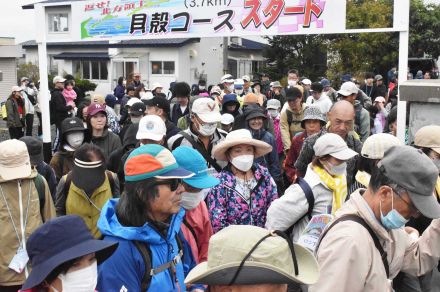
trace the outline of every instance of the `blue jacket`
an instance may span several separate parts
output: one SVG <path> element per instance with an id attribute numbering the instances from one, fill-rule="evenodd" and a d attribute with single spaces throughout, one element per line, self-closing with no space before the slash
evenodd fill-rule
<path id="1" fill-rule="evenodd" d="M 153 268 L 157 267 L 170 261 L 178 254 L 178 245 L 175 237 L 178 235 L 185 212 L 183 208 L 176 214 L 172 216 L 166 239 L 153 227 L 148 223 L 141 227 L 127 227 L 120 224 L 116 215 L 115 210 L 118 199 L 112 199 L 105 204 L 102 210 L 98 223 L 98 227 L 106 240 L 110 240 L 119 242 L 119 246 L 112 256 L 99 266 L 97 291 L 120 291 L 123 286 L 129 291 L 140 291 L 142 280 L 145 270 L 144 262 L 141 255 L 138 250 L 132 242 L 133 240 L 147 242 L 150 248 Z M 173 277 L 169 269 L 163 271 L 152 277 L 148 291 L 182 291 L 186 291 L 184 280 L 185 274 L 195 265 L 186 243 L 184 243 L 184 259 L 176 265 L 177 282 Z"/>
<path id="2" fill-rule="evenodd" d="M 258 130 L 260 131 L 255 131 L 249 128 L 252 134 L 253 138 L 267 143 L 272 146 L 272 151 L 265 155 L 261 157 L 255 159 L 255 162 L 261 165 L 266 167 L 269 171 L 274 180 L 277 180 L 281 178 L 281 171 L 278 154 L 277 153 L 277 147 L 275 139 L 273 135 L 264 129 Z"/>
<path id="3" fill-rule="evenodd" d="M 115 87 L 114 92 L 114 94 L 118 99 L 119 102 L 116 103 L 120 103 L 120 100 L 124 97 L 125 93 L 125 87 L 123 85 L 119 85 L 119 84 Z"/>

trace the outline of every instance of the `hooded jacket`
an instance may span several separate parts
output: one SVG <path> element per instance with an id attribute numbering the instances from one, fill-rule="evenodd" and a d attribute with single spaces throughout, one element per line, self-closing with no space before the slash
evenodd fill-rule
<path id="1" fill-rule="evenodd" d="M 97 291 L 140 291 L 142 280 L 145 270 L 143 258 L 132 241 L 146 242 L 151 252 L 152 267 L 155 268 L 172 260 L 177 256 L 179 249 L 176 238 L 179 232 L 183 217 L 185 213 L 183 208 L 176 214 L 171 217 L 169 226 L 166 237 L 162 234 L 151 224 L 147 222 L 141 227 L 135 227 L 123 226 L 118 220 L 115 209 L 119 199 L 112 199 L 106 203 L 102 210 L 101 215 L 98 221 L 98 227 L 106 240 L 116 241 L 120 244 L 114 254 L 99 266 L 99 273 Z M 150 285 L 148 291 L 186 291 L 184 280 L 184 270 L 189 270 L 195 264 L 184 257 L 184 261 L 179 261 L 176 266 L 176 273 L 177 281 L 173 277 L 171 271 L 167 269 L 152 276 Z M 188 249 L 185 254 L 190 254 Z"/>
<path id="2" fill-rule="evenodd" d="M 53 156 L 51 160 L 49 165 L 51 166 L 55 173 L 57 181 L 59 182 L 63 176 L 70 172 L 73 168 L 74 164 L 74 151 L 58 150 Z"/>
<path id="3" fill-rule="evenodd" d="M 280 121 L 281 135 L 284 147 L 284 150 L 288 150 L 291 146 L 291 142 L 294 136 L 304 130 L 301 126 L 301 122 L 304 116 L 304 111 L 306 106 L 303 102 L 301 111 L 297 113 L 292 111 L 287 102 L 282 108 Z M 288 115 L 292 115 L 292 121 L 289 125 L 289 120 Z"/>
<path id="4" fill-rule="evenodd" d="M 37 171 L 33 169 L 30 176 L 19 180 L 6 181 L 0 177 L 0 222 L 1 226 L 0 231 L 0 286 L 7 286 L 22 285 L 26 279 L 24 271 L 19 274 L 8 268 L 8 266 L 19 248 L 19 242 L 10 217 L 7 206 L 9 206 L 13 219 L 21 240 L 24 236 L 24 245 L 32 233 L 44 222 L 56 216 L 53 201 L 46 181 L 43 178 L 45 193 L 45 205 L 40 213 L 40 203 L 39 195 L 33 179 L 37 176 Z M 26 269 L 30 273 L 29 264 Z M 23 230 L 21 226 L 25 226 Z M 7 204 L 5 203 L 6 198 Z"/>
<path id="5" fill-rule="evenodd" d="M 92 137 L 91 139 L 91 143 L 99 147 L 102 151 L 106 158 L 108 158 L 112 152 L 121 147 L 121 141 L 119 137 L 115 134 L 105 129 L 102 136 L 98 137 Z"/>
<path id="6" fill-rule="evenodd" d="M 343 292 L 348 291 L 352 292 L 365 291 L 392 291 L 391 282 L 387 278 L 381 255 L 375 246 L 371 236 L 365 227 L 353 221 L 345 221 L 337 224 L 329 231 L 322 241 L 317 252 L 317 258 L 321 271 L 326 271 L 321 273 L 317 283 L 309 287 L 309 292 L 326 292 L 334 291 Z M 376 218 L 373 212 L 362 196 L 364 189 L 358 189 L 336 214 L 336 218 L 349 214 L 354 214 L 363 218 L 376 234 L 387 255 L 387 260 L 389 264 L 390 279 L 394 279 L 400 271 L 416 276 L 420 276 L 432 270 L 439 260 L 440 256 L 440 219 L 435 219 L 424 233 L 417 239 L 412 239 L 403 228 L 392 230 L 386 230 Z"/>
<path id="7" fill-rule="evenodd" d="M 223 97 L 222 111 L 220 112 L 223 114 L 228 113 L 234 116 L 234 118 L 243 113 L 242 112 L 240 109 L 240 104 L 237 99 L 237 97 L 233 94 L 228 94 Z M 228 112 L 226 107 L 229 105 L 236 105 L 236 108 L 234 112 Z"/>
<path id="8" fill-rule="evenodd" d="M 24 107 L 23 102 L 21 99 L 20 101 L 15 98 L 11 96 L 7 99 L 7 100 L 5 104 L 7 112 L 7 126 L 8 128 L 17 127 L 23 127 L 24 125 L 22 121 L 23 116 L 21 119 L 18 109 L 19 105 L 18 103 L 21 102 L 22 104 L 23 109 L 23 113 L 25 112 L 25 108 Z"/>

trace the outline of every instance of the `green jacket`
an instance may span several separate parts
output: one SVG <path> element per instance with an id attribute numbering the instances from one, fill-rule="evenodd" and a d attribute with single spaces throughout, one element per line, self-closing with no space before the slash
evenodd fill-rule
<path id="1" fill-rule="evenodd" d="M 57 216 L 70 215 L 79 215 L 85 222 L 94 237 L 99 239 L 102 236 L 97 227 L 97 223 L 103 206 L 111 198 L 119 196 L 119 182 L 117 176 L 111 172 L 114 182 L 114 195 L 112 192 L 111 186 L 108 178 L 106 174 L 104 182 L 101 186 L 94 190 L 93 194 L 89 198 L 83 190 L 79 188 L 71 181 L 68 194 L 64 194 L 64 191 L 67 175 L 63 176 L 57 188 L 56 201 L 56 210 Z"/>
<path id="2" fill-rule="evenodd" d="M 5 107 L 6 105 L 7 117 L 7 126 L 8 128 L 15 127 L 22 127 L 24 126 L 18 110 L 18 104 L 16 100 L 12 97 L 9 97 L 6 102 Z M 23 110 L 24 112 L 24 108 L 23 106 Z"/>

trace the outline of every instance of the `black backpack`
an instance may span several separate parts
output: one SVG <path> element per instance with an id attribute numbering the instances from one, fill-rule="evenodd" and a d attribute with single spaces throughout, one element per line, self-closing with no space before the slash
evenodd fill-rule
<path id="1" fill-rule="evenodd" d="M 174 269 L 174 267 L 183 257 L 183 244 L 182 240 L 180 236 L 183 236 L 180 231 L 176 236 L 176 239 L 179 251 L 177 256 L 171 261 L 161 265 L 159 267 L 152 269 L 152 258 L 151 251 L 149 246 L 146 242 L 138 241 L 132 241 L 142 257 L 144 264 L 145 269 L 141 284 L 141 291 L 144 292 L 149 288 L 151 281 L 152 277 L 157 274 L 165 270 L 170 268 Z"/>
<path id="2" fill-rule="evenodd" d="M 44 183 L 44 178 L 42 175 L 38 174 L 37 175 L 34 179 L 33 178 L 35 186 L 38 193 L 40 205 L 40 214 L 43 222 L 45 221 L 44 214 L 44 207 L 46 202 L 45 195 L 46 187 Z"/>
<path id="3" fill-rule="evenodd" d="M 288 228 L 285 232 L 290 238 L 292 235 L 293 229 L 295 225 L 307 216 L 309 220 L 312 218 L 312 214 L 314 206 L 315 200 L 312 190 L 308 184 L 302 177 L 298 177 L 296 182 L 300 187 L 304 193 L 308 203 L 308 210 L 306 214 L 305 214 Z"/>

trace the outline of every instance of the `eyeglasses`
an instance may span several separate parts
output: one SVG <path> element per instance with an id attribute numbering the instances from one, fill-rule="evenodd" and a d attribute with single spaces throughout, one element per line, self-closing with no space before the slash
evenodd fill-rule
<path id="1" fill-rule="evenodd" d="M 166 180 L 160 180 L 156 181 L 154 185 L 169 185 L 170 189 L 170 191 L 176 191 L 181 184 L 182 184 L 182 180 L 180 179 L 170 179 Z"/>
<path id="2" fill-rule="evenodd" d="M 413 214 L 415 216 L 419 215 L 420 213 L 417 209 L 413 204 L 412 202 L 408 202 L 407 200 L 403 199 L 402 195 L 398 192 L 395 189 L 391 188 L 395 194 L 396 194 L 398 198 L 404 202 L 409 208 L 412 215 Z"/>

